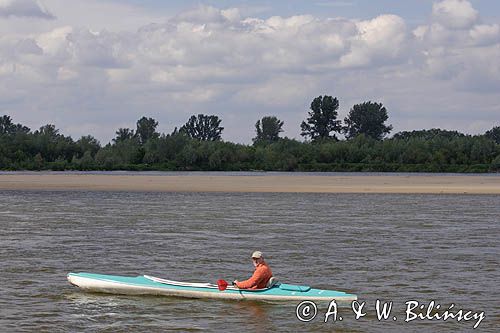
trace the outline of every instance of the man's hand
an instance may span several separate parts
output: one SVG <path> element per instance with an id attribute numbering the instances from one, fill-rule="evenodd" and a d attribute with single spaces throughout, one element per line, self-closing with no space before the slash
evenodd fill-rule
<path id="1" fill-rule="evenodd" d="M 236 286 L 239 281 L 238 280 L 234 280 L 232 283 L 233 286 Z"/>

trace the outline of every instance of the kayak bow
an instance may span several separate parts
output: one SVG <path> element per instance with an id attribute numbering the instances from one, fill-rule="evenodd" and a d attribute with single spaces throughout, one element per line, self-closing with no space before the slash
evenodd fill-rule
<path id="1" fill-rule="evenodd" d="M 132 277 L 96 274 L 80 272 L 81 273 L 70 273 L 66 276 L 69 282 L 85 291 L 116 294 L 137 295 L 159 295 L 198 298 L 235 299 L 261 300 L 280 301 L 299 301 L 303 300 L 318 301 L 330 301 L 334 299 L 338 302 L 348 303 L 357 299 L 356 295 L 346 293 L 341 291 L 314 289 L 308 286 L 302 286 L 280 283 L 276 284 L 270 288 L 253 290 L 245 290 L 230 286 L 224 291 L 219 291 L 217 284 L 180 282 L 153 277 L 147 275 Z"/>

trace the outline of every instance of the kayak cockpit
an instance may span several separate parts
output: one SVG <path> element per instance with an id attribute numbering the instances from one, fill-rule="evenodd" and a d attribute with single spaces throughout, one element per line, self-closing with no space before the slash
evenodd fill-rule
<path id="1" fill-rule="evenodd" d="M 218 285 L 209 283 L 202 283 L 182 282 L 164 279 L 147 275 L 143 275 L 143 277 L 152 281 L 168 285 L 177 286 L 187 287 L 204 288 L 208 288 L 219 289 Z M 262 291 L 267 290 L 273 287 L 278 282 L 274 279 L 275 283 L 270 286 L 265 288 L 257 289 L 240 289 L 234 286 L 229 286 L 225 289 L 230 290 L 234 290 L 257 291 Z"/>

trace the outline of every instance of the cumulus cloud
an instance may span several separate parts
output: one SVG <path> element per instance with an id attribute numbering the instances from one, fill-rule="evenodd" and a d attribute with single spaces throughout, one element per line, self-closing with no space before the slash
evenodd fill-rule
<path id="1" fill-rule="evenodd" d="M 408 40 L 407 38 L 406 25 L 403 19 L 394 15 L 383 15 L 371 20 L 363 21 L 356 23 L 357 28 L 357 32 L 351 39 L 351 49 L 347 54 L 341 57 L 340 61 L 341 67 L 364 66 L 372 64 L 376 59 L 381 63 L 385 62 L 389 63 L 394 62 L 403 51 Z"/>
<path id="2" fill-rule="evenodd" d="M 65 51 L 67 43 L 68 42 L 67 37 L 74 29 L 70 26 L 63 26 L 44 33 L 39 34 L 36 39 L 37 44 L 43 49 L 43 53 L 47 55 L 54 56 L 60 53 Z M 56 59 L 59 61 L 63 61 L 63 59 Z"/>
<path id="3" fill-rule="evenodd" d="M 402 18 L 392 15 L 383 15 L 372 20 L 362 21 L 339 19 L 318 19 L 310 15 L 302 15 L 287 17 L 274 16 L 267 19 L 241 18 L 238 9 L 219 9 L 207 6 L 200 6 L 195 9 L 177 15 L 165 23 L 148 25 L 133 33 L 95 32 L 70 26 L 60 27 L 34 37 L 36 46 L 40 48 L 45 58 L 52 58 L 47 62 L 63 67 L 69 64 L 96 67 L 106 70 L 125 67 L 147 69 L 150 74 L 150 81 L 167 82 L 174 77 L 177 81 L 196 82 L 233 82 L 237 80 L 252 82 L 265 82 L 273 73 L 292 74 L 314 73 L 326 69 L 351 68 L 370 65 L 391 65 L 402 53 L 408 40 L 405 23 Z M 126 76 L 115 74 L 114 79 Z"/>
<path id="4" fill-rule="evenodd" d="M 481 23 L 480 25 L 476 25 L 470 29 L 469 34 L 471 40 L 474 44 L 479 46 L 482 45 L 491 45 L 500 42 L 500 26 L 497 24 L 486 25 Z"/>
<path id="5" fill-rule="evenodd" d="M 201 64 L 213 66 L 223 66 L 227 69 L 248 72 L 247 67 L 252 66 L 250 75 L 255 76 L 256 70 L 263 76 L 273 72 L 300 73 L 339 68 L 349 68 L 376 64 L 391 63 L 386 59 L 394 59 L 401 55 L 408 37 L 404 21 L 399 17 L 392 15 L 384 15 L 368 21 L 359 21 L 340 19 L 317 19 L 310 15 L 302 15 L 287 17 L 274 16 L 267 19 L 245 18 L 235 22 L 236 13 L 228 18 L 227 10 L 217 10 L 211 7 L 199 7 L 197 11 L 191 11 L 187 14 L 179 15 L 165 24 L 147 26 L 138 32 L 138 54 L 140 59 L 167 66 L 172 65 L 197 66 Z"/>
<path id="6" fill-rule="evenodd" d="M 45 19 L 53 19 L 55 18 L 42 4 L 37 1 L 33 0 L 0 0 L 0 17 L 31 17 Z"/>
<path id="7" fill-rule="evenodd" d="M 478 12 L 474 9 L 469 1 L 465 0 L 446 0 L 433 4 L 432 13 L 434 19 L 445 27 L 455 29 L 466 29 L 471 27 L 478 20 Z"/>
<path id="8" fill-rule="evenodd" d="M 144 113 L 170 123 L 172 128 L 181 125 L 191 113 L 214 113 L 222 116 L 230 140 L 249 142 L 252 135 L 252 126 L 259 115 L 275 114 L 284 119 L 289 136 L 299 136 L 299 109 L 307 110 L 310 99 L 320 94 L 334 94 L 341 98 L 341 107 L 348 109 L 352 103 L 370 99 L 384 102 L 398 110 L 400 119 L 404 119 L 405 111 L 413 110 L 406 101 L 418 89 L 421 99 L 439 100 L 436 91 L 446 90 L 451 98 L 464 92 L 492 95 L 500 85 L 500 29 L 498 23 L 484 23 L 470 3 L 464 0 L 445 0 L 434 3 L 428 23 L 414 28 L 412 34 L 403 17 L 388 14 L 365 20 L 338 18 L 320 18 L 310 15 L 276 16 L 261 18 L 245 16 L 239 8 L 220 9 L 203 5 L 173 16 L 162 23 L 147 24 L 136 31 L 113 32 L 66 25 L 24 35 L 0 36 L 0 103 L 12 105 L 12 110 L 34 109 L 68 113 L 68 128 L 75 129 L 75 122 L 90 123 L 91 116 L 114 127 L 118 116 L 121 126 L 126 119 L 132 123 Z M 51 119 L 53 115 L 40 114 L 40 119 Z M 248 119 L 248 128 L 242 128 L 242 119 Z M 102 135 L 101 140 L 105 143 L 110 137 Z M 449 101 L 441 101 L 435 105 L 446 105 Z"/>
<path id="9" fill-rule="evenodd" d="M 67 35 L 66 39 L 66 43 L 73 57 L 73 61 L 80 65 L 105 68 L 113 68 L 128 67 L 127 57 L 128 49 L 126 45 L 126 39 L 124 41 L 114 34 L 110 34 L 106 32 L 94 32 L 87 30 L 77 30 Z"/>
<path id="10" fill-rule="evenodd" d="M 492 92 L 500 89 L 499 68 L 500 27 L 497 23 L 491 24 L 482 23 L 478 13 L 467 0 L 445 0 L 435 3 L 433 7 L 431 21 L 426 25 L 419 26 L 413 32 L 418 43 L 418 49 L 422 52 L 425 68 L 427 73 L 438 79 L 450 81 L 457 89 L 480 92 Z"/>

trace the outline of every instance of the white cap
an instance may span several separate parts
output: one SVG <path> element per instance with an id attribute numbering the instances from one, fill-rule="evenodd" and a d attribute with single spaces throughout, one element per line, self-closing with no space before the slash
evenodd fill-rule
<path id="1" fill-rule="evenodd" d="M 253 251 L 252 258 L 261 258 L 263 255 L 261 251 L 255 251 L 254 253 Z"/>

